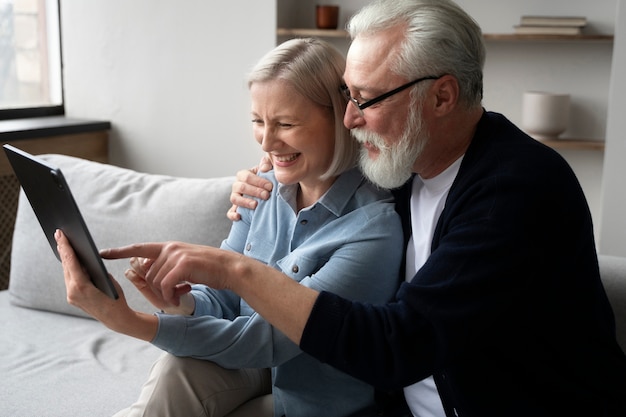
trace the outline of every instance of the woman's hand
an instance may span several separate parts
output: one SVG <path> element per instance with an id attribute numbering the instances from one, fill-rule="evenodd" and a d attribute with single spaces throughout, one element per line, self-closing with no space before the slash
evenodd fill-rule
<path id="1" fill-rule="evenodd" d="M 159 290 L 151 286 L 146 279 L 146 275 L 153 263 L 153 259 L 138 257 L 132 257 L 130 260 L 130 267 L 125 273 L 126 278 L 133 283 L 146 299 L 156 307 L 170 314 L 191 315 L 195 309 L 195 300 L 191 294 L 187 292 L 191 289 L 190 285 L 186 283 L 182 283 L 178 285 L 178 292 L 180 295 L 175 303 L 168 302 L 164 300 Z"/>
<path id="2" fill-rule="evenodd" d="M 259 172 L 266 172 L 273 169 L 269 158 L 266 155 L 261 161 L 258 167 L 255 167 L 249 170 L 242 170 L 236 173 L 236 182 L 233 183 L 230 200 L 233 205 L 227 212 L 227 217 L 232 221 L 237 221 L 242 218 L 237 211 L 237 207 L 243 207 L 251 209 L 255 209 L 257 205 L 257 201 L 249 197 L 254 197 L 267 200 L 273 187 L 272 183 L 256 175 Z"/>
<path id="3" fill-rule="evenodd" d="M 61 230 L 56 230 L 55 237 L 62 263 L 67 294 L 68 303 L 81 309 L 114 331 L 132 336 L 150 342 L 156 334 L 159 320 L 154 316 L 134 311 L 128 306 L 121 286 L 111 277 L 119 296 L 117 300 L 112 299 L 96 288 L 82 266 L 69 242 Z"/>

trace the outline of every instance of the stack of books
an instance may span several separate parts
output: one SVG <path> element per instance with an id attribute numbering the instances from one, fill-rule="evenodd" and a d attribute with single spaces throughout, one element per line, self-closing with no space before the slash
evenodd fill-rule
<path id="1" fill-rule="evenodd" d="M 514 26 L 515 34 L 550 35 L 582 35 L 582 30 L 587 24 L 587 17 L 575 16 L 521 16 L 519 25 Z"/>

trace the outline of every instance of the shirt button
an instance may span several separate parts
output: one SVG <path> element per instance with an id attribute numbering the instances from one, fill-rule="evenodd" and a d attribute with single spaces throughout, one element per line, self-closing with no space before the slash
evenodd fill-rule
<path id="1" fill-rule="evenodd" d="M 246 251 L 250 251 L 251 249 L 251 245 L 249 242 L 246 246 Z"/>
<path id="2" fill-rule="evenodd" d="M 299 267 L 296 265 L 295 264 L 292 268 L 292 272 L 294 273 L 298 273 L 299 271 Z"/>
<path id="3" fill-rule="evenodd" d="M 301 221 L 300 224 L 302 225 L 306 225 L 308 222 L 309 221 L 305 219 Z"/>

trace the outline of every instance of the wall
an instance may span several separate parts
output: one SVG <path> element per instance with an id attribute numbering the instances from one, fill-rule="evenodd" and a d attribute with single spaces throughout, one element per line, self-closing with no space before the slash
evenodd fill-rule
<path id="1" fill-rule="evenodd" d="M 609 110 L 607 124 L 607 137 L 606 154 L 603 175 L 604 179 L 602 189 L 603 203 L 602 207 L 600 252 L 607 254 L 619 256 L 626 256 L 626 186 L 624 182 L 626 175 L 626 133 L 626 120 L 623 115 L 626 108 L 626 63 L 626 3 L 621 0 L 617 11 L 617 25 L 612 72 L 613 76 L 610 85 Z"/>
<path id="2" fill-rule="evenodd" d="M 61 0 L 61 12 L 66 112 L 68 116 L 111 120 L 112 124 L 110 158 L 113 163 L 148 172 L 197 177 L 234 174 L 237 170 L 254 165 L 259 160 L 260 152 L 252 138 L 247 87 L 245 83 L 246 73 L 261 55 L 275 45 L 275 0 L 241 0 L 234 2 L 219 2 L 200 0 L 103 0 L 73 1 Z"/>
<path id="3" fill-rule="evenodd" d="M 570 125 L 562 137 L 583 139 L 604 140 L 606 136 L 606 125 L 613 45 L 609 42 L 504 42 L 486 41 L 487 57 L 484 72 L 484 106 L 489 110 L 501 112 L 518 125 L 521 121 L 521 103 L 522 93 L 527 90 L 544 90 L 571 94 L 571 118 Z M 457 0 L 458 4 L 476 19 L 485 33 L 512 33 L 514 25 L 518 24 L 520 16 L 528 14 L 563 15 L 581 15 L 587 17 L 589 24 L 585 30 L 589 33 L 614 34 L 616 0 L 599 0 L 592 2 L 585 0 L 499 0 Z M 596 226 L 596 236 L 599 240 L 599 226 L 602 207 L 602 176 L 604 151 L 559 151 L 568 161 L 576 173 L 585 191 Z M 278 24 L 287 27 L 314 27 L 315 0 L 278 0 L 279 13 L 277 20 Z M 350 15 L 366 4 L 369 0 L 335 0 L 341 7 L 340 19 L 342 28 Z M 338 48 L 347 50 L 349 43 L 344 40 L 332 40 Z"/>
<path id="4" fill-rule="evenodd" d="M 111 159 L 113 163 L 149 172 L 189 176 L 228 175 L 256 163 L 260 153 L 251 138 L 245 75 L 252 64 L 275 44 L 275 25 L 314 27 L 314 0 L 243 0 L 219 3 L 200 0 L 177 2 L 173 0 L 91 0 L 87 2 L 61 0 L 66 111 L 69 116 L 112 120 L 114 128 L 111 135 Z M 624 108 L 624 79 L 610 80 L 613 46 L 609 43 L 489 43 L 485 75 L 485 107 L 505 113 L 514 122 L 520 122 L 521 94 L 526 89 L 547 89 L 572 93 L 572 124 L 564 136 L 593 139 L 608 137 L 606 166 L 603 173 L 604 153 L 596 151 L 562 151 L 578 175 L 589 201 L 598 234 L 602 235 L 601 252 L 614 252 L 624 240 L 624 227 L 618 228 L 625 206 L 619 184 L 626 172 L 618 170 L 624 158 L 624 140 L 617 134 L 626 130 L 615 113 L 612 134 L 606 128 L 610 82 L 616 109 Z M 600 33 L 614 33 L 617 0 L 553 0 L 549 2 L 538 0 L 457 0 L 488 33 L 510 33 L 522 14 L 563 14 L 588 16 L 591 30 Z M 342 26 L 349 16 L 365 4 L 368 0 L 335 0 L 341 7 Z M 346 49 L 349 42 L 342 40 L 339 46 Z"/>

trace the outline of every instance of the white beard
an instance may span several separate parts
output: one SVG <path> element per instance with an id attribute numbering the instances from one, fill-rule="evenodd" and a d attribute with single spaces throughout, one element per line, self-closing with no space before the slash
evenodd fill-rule
<path id="1" fill-rule="evenodd" d="M 423 131 L 423 121 L 421 117 L 421 106 L 412 105 L 410 110 L 406 127 L 399 141 L 391 146 L 387 145 L 380 135 L 357 128 L 351 130 L 351 134 L 361 143 L 368 142 L 379 149 L 379 153 L 375 159 L 370 158 L 367 148 L 362 147 L 360 153 L 360 167 L 365 176 L 372 182 L 380 187 L 390 189 L 400 187 L 410 178 L 413 172 L 413 166 L 428 141 L 428 136 Z"/>

